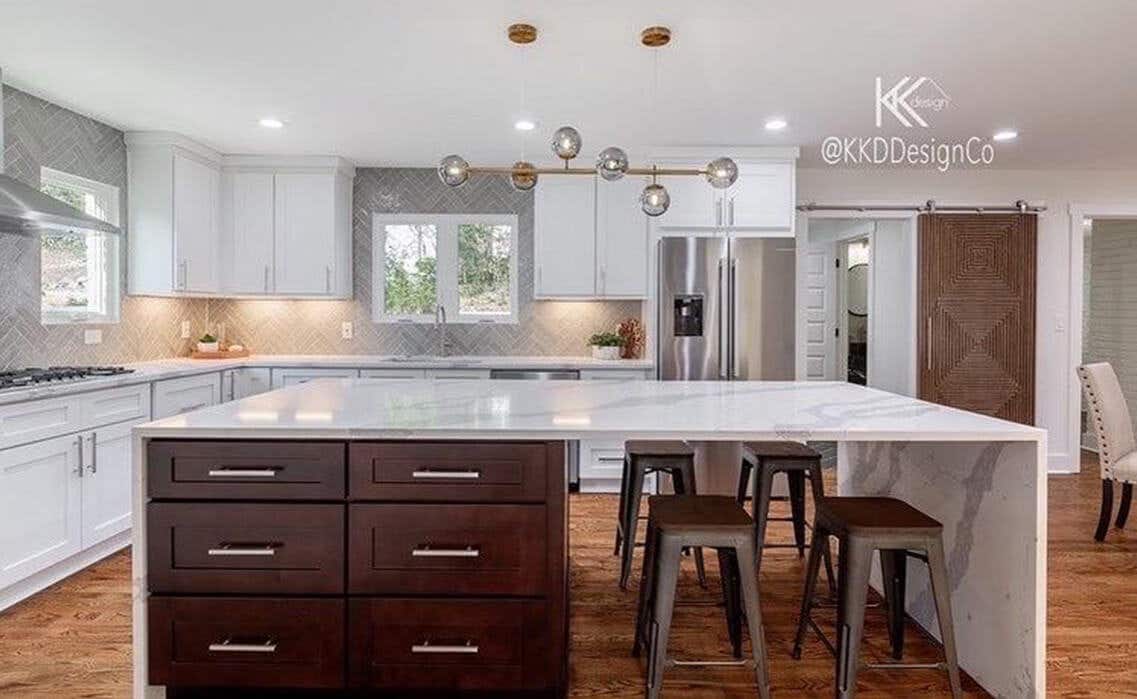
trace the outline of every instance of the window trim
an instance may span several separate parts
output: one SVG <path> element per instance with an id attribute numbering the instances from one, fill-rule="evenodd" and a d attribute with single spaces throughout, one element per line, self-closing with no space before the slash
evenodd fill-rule
<path id="1" fill-rule="evenodd" d="M 437 260 L 436 305 L 446 308 L 449 324 L 517 324 L 519 320 L 519 290 L 518 267 L 519 252 L 518 216 L 513 214 L 396 214 L 372 213 L 372 321 L 379 323 L 435 324 L 435 314 L 393 314 L 385 312 L 385 255 L 386 225 L 434 225 L 437 231 L 436 250 Z M 458 267 L 458 227 L 464 224 L 510 226 L 510 312 L 506 314 L 463 314 L 459 312 Z"/>
<path id="2" fill-rule="evenodd" d="M 87 232 L 88 247 L 95 241 L 102 249 L 96 253 L 102 258 L 102 292 L 104 308 L 101 313 L 88 310 L 46 310 L 41 303 L 40 314 L 41 323 L 45 325 L 80 324 L 107 324 L 119 322 L 121 301 L 121 246 L 118 236 L 99 232 Z M 90 194 L 105 205 L 106 221 L 116 226 L 120 224 L 121 210 L 120 189 L 115 186 L 48 167 L 41 167 L 40 172 L 41 189 L 44 182 Z M 43 238 L 51 233 L 42 233 Z"/>

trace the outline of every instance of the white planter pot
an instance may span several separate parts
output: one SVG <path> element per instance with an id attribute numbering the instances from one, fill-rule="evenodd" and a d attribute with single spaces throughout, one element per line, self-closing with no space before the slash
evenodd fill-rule
<path id="1" fill-rule="evenodd" d="M 196 346 L 198 352 L 218 352 L 220 349 L 219 342 L 214 342 L 210 343 L 206 342 L 198 342 Z"/>
<path id="2" fill-rule="evenodd" d="M 592 358 L 600 360 L 616 360 L 620 359 L 620 354 L 621 348 L 617 346 L 597 346 L 591 346 Z"/>

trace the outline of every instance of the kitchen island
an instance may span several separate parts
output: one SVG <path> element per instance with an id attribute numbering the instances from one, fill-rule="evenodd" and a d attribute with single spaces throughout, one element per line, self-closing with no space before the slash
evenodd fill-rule
<path id="1" fill-rule="evenodd" d="M 566 691 L 567 561 L 565 443 L 578 438 L 837 441 L 839 494 L 892 495 L 906 500 L 943 522 L 960 663 L 964 670 L 996 697 L 1045 695 L 1046 517 L 1045 431 L 849 384 L 814 382 L 668 382 L 392 381 L 357 379 L 317 381 L 146 424 L 135 429 L 134 626 L 135 697 L 161 696 L 165 686 L 229 685 L 411 689 L 530 689 L 556 696 Z M 907 612 L 927 630 L 937 629 L 923 567 L 911 567 Z"/>

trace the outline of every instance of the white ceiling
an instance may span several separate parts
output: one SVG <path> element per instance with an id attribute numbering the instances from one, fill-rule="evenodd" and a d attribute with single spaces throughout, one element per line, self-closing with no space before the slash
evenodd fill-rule
<path id="1" fill-rule="evenodd" d="M 1013 126 L 1021 133 L 1018 141 L 998 148 L 995 166 L 1041 168 L 1137 168 L 1137 77 L 1137 0 L 960 0 L 931 3 L 918 0 L 651 2 L 644 0 L 561 0 L 557 3 L 516 0 L 180 0 L 0 0 L 0 63 L 7 83 L 126 130 L 163 129 L 181 132 L 224 152 L 337 154 L 363 165 L 431 165 L 451 151 L 479 164 L 509 164 L 523 153 L 538 162 L 550 162 L 547 139 L 554 127 L 570 122 L 582 131 L 588 160 L 605 145 L 620 144 L 637 156 L 648 145 L 801 145 L 806 163 L 818 164 L 818 146 L 824 137 L 891 135 L 950 141 Z M 878 74 L 890 84 L 906 74 L 931 76 L 951 96 L 952 104 L 925 129 L 875 128 L 873 86 Z M 669 24 L 675 40 L 656 55 L 638 44 L 639 30 L 651 24 Z M 537 24 L 541 38 L 526 50 L 507 43 L 503 28 L 518 19 Z M 539 123 L 527 137 L 511 128 L 520 107 L 523 74 L 528 108 Z M 763 122 L 771 115 L 785 116 L 790 126 L 776 135 L 765 132 Z M 262 129 L 256 120 L 272 114 L 288 122 L 281 132 Z M 658 60 L 659 87 L 653 102 L 653 60 Z"/>

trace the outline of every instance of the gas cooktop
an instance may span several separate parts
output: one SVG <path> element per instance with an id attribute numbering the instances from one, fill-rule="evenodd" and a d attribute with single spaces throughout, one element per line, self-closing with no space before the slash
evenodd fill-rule
<path id="1" fill-rule="evenodd" d="M 117 366 L 87 366 L 83 367 L 63 367 L 29 368 L 12 371 L 0 372 L 0 390 L 32 387 L 46 384 L 71 382 L 89 378 L 111 376 L 130 373 L 135 370 Z"/>

